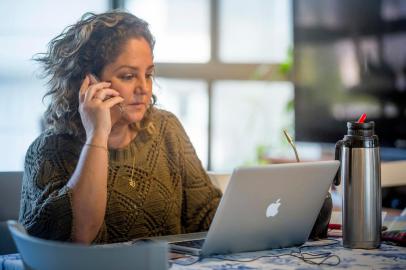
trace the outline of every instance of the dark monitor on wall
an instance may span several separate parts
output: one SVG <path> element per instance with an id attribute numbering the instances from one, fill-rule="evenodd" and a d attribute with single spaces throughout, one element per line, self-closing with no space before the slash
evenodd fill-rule
<path id="1" fill-rule="evenodd" d="M 368 114 L 367 120 L 375 121 L 376 131 L 382 147 L 389 150 L 389 155 L 382 157 L 388 159 L 406 159 L 406 1 L 393 0 L 293 0 L 294 41 L 295 122 L 296 141 L 335 143 L 346 133 L 346 121 L 356 121 L 363 112 Z"/>

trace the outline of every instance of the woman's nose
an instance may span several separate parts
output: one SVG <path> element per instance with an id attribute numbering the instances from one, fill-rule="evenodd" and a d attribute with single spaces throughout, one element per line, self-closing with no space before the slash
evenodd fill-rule
<path id="1" fill-rule="evenodd" d="M 137 94 L 146 94 L 148 90 L 147 87 L 147 82 L 145 78 L 141 78 L 139 81 L 139 82 L 135 87 L 134 93 Z"/>

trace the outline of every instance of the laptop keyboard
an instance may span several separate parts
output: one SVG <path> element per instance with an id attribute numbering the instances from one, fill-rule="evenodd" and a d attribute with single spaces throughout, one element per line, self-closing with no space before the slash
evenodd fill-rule
<path id="1" fill-rule="evenodd" d="M 198 240 L 184 241 L 174 243 L 176 244 L 176 245 L 188 247 L 192 248 L 201 249 L 203 245 L 205 239 L 196 239 Z"/>

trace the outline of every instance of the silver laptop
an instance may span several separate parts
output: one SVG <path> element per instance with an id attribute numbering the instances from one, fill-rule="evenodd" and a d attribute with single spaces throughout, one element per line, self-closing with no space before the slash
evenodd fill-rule
<path id="1" fill-rule="evenodd" d="M 253 251 L 302 245 L 308 238 L 339 166 L 339 161 L 321 161 L 317 162 L 293 163 L 251 167 L 243 167 L 235 169 L 215 215 L 206 237 L 201 233 L 186 235 L 175 236 L 169 239 L 171 250 L 188 253 L 201 256 Z"/>

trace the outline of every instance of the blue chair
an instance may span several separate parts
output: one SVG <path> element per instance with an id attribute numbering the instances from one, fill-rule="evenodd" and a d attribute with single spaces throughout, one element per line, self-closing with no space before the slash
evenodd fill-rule
<path id="1" fill-rule="evenodd" d="M 156 241 L 128 243 L 89 246 L 70 243 L 53 241 L 42 239 L 28 235 L 23 226 L 15 221 L 8 221 L 8 227 L 20 253 L 26 270 L 73 270 L 89 269 L 108 270 L 114 269 L 127 270 L 133 269 L 158 270 L 168 268 L 168 244 L 164 242 L 154 242 Z"/>
<path id="2" fill-rule="evenodd" d="M 0 255 L 15 253 L 17 252 L 17 250 L 13 240 L 7 227 L 7 220 L 13 219 L 18 219 L 20 206 L 21 190 L 23 172 L 19 171 L 14 171 L 12 172 L 0 172 Z"/>

